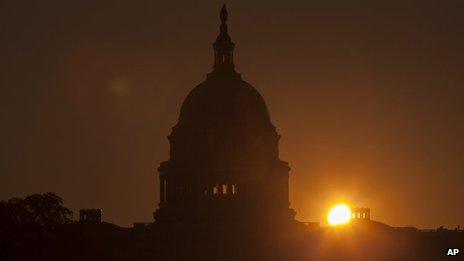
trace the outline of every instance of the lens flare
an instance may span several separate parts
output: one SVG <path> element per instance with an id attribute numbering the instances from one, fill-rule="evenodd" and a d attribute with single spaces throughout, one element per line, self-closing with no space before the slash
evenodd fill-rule
<path id="1" fill-rule="evenodd" d="M 330 210 L 327 217 L 328 221 L 331 226 L 335 226 L 345 224 L 351 221 L 351 211 L 349 206 L 345 204 L 338 204 L 334 206 L 330 209 Z"/>

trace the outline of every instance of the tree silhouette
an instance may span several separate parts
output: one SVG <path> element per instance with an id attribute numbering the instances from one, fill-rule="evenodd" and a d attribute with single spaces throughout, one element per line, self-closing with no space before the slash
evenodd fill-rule
<path id="1" fill-rule="evenodd" d="M 0 201 L 0 228 L 31 226 L 35 226 L 43 228 L 53 228 L 61 224 L 72 223 L 72 211 L 62 205 L 63 201 L 59 196 L 53 193 L 45 193 L 43 194 L 35 194 L 27 196 L 24 199 L 20 198 L 13 198 L 6 201 Z"/>

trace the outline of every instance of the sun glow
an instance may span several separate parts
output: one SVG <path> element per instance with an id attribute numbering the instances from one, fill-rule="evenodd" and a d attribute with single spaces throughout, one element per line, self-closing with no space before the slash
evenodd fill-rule
<path id="1" fill-rule="evenodd" d="M 349 206 L 345 204 L 338 204 L 334 206 L 330 209 L 330 210 L 327 217 L 328 221 L 331 226 L 335 226 L 345 224 L 351 221 L 351 211 Z"/>

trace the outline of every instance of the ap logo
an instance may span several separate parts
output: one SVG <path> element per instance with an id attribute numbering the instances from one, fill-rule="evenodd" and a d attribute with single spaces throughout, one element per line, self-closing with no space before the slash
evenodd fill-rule
<path id="1" fill-rule="evenodd" d="M 447 251 L 446 255 L 449 256 L 455 256 L 459 253 L 459 249 L 455 248 L 449 248 Z"/>

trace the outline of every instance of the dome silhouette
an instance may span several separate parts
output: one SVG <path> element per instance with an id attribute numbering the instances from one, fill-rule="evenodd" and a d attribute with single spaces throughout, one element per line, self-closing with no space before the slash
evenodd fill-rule
<path id="1" fill-rule="evenodd" d="M 240 79 L 236 79 L 231 81 L 221 81 L 209 79 L 194 88 L 187 96 L 181 108 L 178 125 L 187 125 L 190 127 L 198 126 L 200 128 L 207 126 L 217 126 L 235 124 L 243 124 L 242 127 L 255 127 L 268 128 L 272 126 L 265 101 L 256 89 L 248 83 Z"/>
<path id="2" fill-rule="evenodd" d="M 207 75 L 206 80 L 192 89 L 183 102 L 177 124 L 173 128 L 168 138 L 170 143 L 170 159 L 161 163 L 158 169 L 160 181 L 160 199 L 159 208 L 154 214 L 157 223 L 181 222 L 239 222 L 250 225 L 265 216 L 269 222 L 279 220 L 285 223 L 293 222 L 295 213 L 289 206 L 288 189 L 288 163 L 279 159 L 278 142 L 280 137 L 271 122 L 266 104 L 263 98 L 253 86 L 243 80 L 234 68 L 233 57 L 234 44 L 227 32 L 227 12 L 224 6 L 220 14 L 221 21 L 220 32 L 213 45 L 214 53 L 213 71 Z"/>

